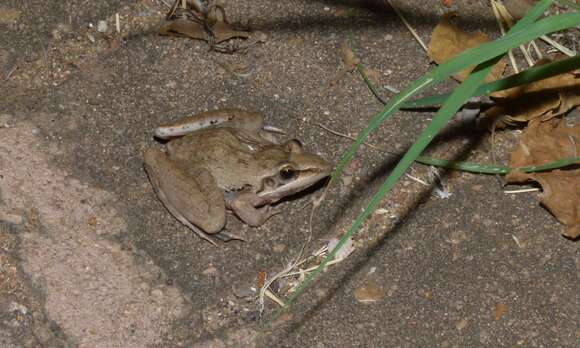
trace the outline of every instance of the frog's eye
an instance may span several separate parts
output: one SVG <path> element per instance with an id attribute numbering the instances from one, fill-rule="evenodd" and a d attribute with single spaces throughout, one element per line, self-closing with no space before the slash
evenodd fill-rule
<path id="1" fill-rule="evenodd" d="M 280 171 L 280 173 L 279 173 L 282 180 L 287 181 L 293 179 L 297 176 L 297 172 L 293 167 L 289 166 L 284 166 Z"/>

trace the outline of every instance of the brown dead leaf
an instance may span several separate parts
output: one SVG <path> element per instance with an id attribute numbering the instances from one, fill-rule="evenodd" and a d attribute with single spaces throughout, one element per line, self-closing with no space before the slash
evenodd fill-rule
<path id="1" fill-rule="evenodd" d="M 367 303 L 379 301 L 383 299 L 385 295 L 385 291 L 381 287 L 376 284 L 372 282 L 368 282 L 361 286 L 354 291 L 354 295 L 357 300 L 362 303 Z"/>
<path id="2" fill-rule="evenodd" d="M 360 62 L 358 58 L 357 58 L 351 48 L 349 46 L 348 41 L 346 38 L 341 41 L 340 47 L 341 49 L 342 58 L 347 70 L 349 71 L 353 71 L 359 63 Z"/>
<path id="3" fill-rule="evenodd" d="M 185 19 L 178 19 L 167 22 L 160 28 L 159 32 L 161 35 L 178 36 L 182 36 L 189 37 L 193 39 L 208 41 L 209 37 L 205 30 L 203 25 L 197 22 Z"/>
<path id="4" fill-rule="evenodd" d="M 506 304 L 502 303 L 499 303 L 495 306 L 494 311 L 494 320 L 498 321 L 499 320 L 502 318 L 507 311 L 508 307 Z"/>
<path id="5" fill-rule="evenodd" d="M 177 1 L 167 15 L 167 23 L 160 28 L 159 33 L 163 35 L 168 35 L 183 36 L 198 40 L 209 42 L 214 49 L 216 45 L 234 38 L 247 39 L 250 37 L 251 33 L 245 30 L 237 30 L 230 25 L 227 20 L 224 8 L 218 5 L 211 6 L 207 12 L 202 11 L 195 4 L 195 2 L 187 2 L 187 9 L 180 9 L 182 16 L 178 16 L 176 11 Z M 183 16 L 185 12 L 187 15 Z"/>
<path id="6" fill-rule="evenodd" d="M 202 24 L 197 22 L 185 19 L 177 19 L 168 22 L 160 28 L 159 33 L 163 35 L 183 36 L 205 41 L 211 41 L 210 33 L 207 32 Z M 216 44 L 235 38 L 239 38 L 246 39 L 250 36 L 250 32 L 244 31 L 239 31 L 234 29 L 227 23 L 220 21 L 216 21 L 213 26 L 209 28 L 213 34 L 214 40 Z"/>
<path id="7" fill-rule="evenodd" d="M 215 43 L 219 43 L 235 38 L 239 38 L 246 39 L 250 36 L 250 32 L 244 31 L 235 30 L 231 25 L 226 22 L 222 21 L 217 21 L 211 28 L 215 39 Z"/>
<path id="8" fill-rule="evenodd" d="M 489 38 L 484 34 L 479 32 L 473 33 L 467 33 L 454 26 L 449 20 L 457 15 L 454 12 L 444 15 L 433 31 L 431 39 L 428 48 L 428 54 L 431 59 L 439 64 L 445 63 L 464 51 L 468 49 L 476 47 L 484 43 L 489 42 Z M 485 80 L 489 82 L 500 78 L 506 68 L 506 63 L 502 60 L 496 64 L 492 70 L 491 74 L 487 76 Z M 462 82 L 470 73 L 474 67 L 469 67 L 457 73 L 452 77 Z"/>
<path id="9" fill-rule="evenodd" d="M 88 219 L 87 224 L 93 227 L 95 227 L 97 224 L 97 218 L 94 216 L 90 216 Z"/>
<path id="10" fill-rule="evenodd" d="M 577 105 L 580 105 L 580 70 L 576 71 L 557 75 L 547 79 L 536 81 L 532 83 L 493 93 L 492 96 L 497 105 L 486 112 L 486 118 L 496 118 L 502 116 L 507 116 L 501 120 L 506 124 L 523 123 L 539 118 L 543 122 L 565 113 Z"/>
<path id="11" fill-rule="evenodd" d="M 548 122 L 532 121 L 521 136 L 518 148 L 511 155 L 509 167 L 515 168 L 546 164 L 564 158 L 577 157 L 580 153 L 580 123 L 569 127 L 564 120 L 554 118 Z M 537 182 L 542 186 L 543 192 L 540 202 L 561 222 L 568 227 L 562 234 L 571 238 L 576 238 L 580 236 L 580 168 L 576 167 L 571 169 L 555 170 L 546 172 L 526 173 L 515 171 L 508 174 L 505 179 L 510 183 L 521 182 L 532 180 Z"/>

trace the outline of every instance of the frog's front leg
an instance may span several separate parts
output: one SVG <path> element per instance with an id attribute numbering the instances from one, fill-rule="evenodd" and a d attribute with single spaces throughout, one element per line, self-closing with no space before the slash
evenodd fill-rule
<path id="1" fill-rule="evenodd" d="M 226 197 L 228 208 L 230 209 L 245 223 L 253 227 L 259 226 L 265 223 L 272 216 L 280 213 L 280 211 L 271 207 L 270 205 L 264 205 L 263 199 L 259 197 L 254 193 L 246 192 Z"/>
<path id="2" fill-rule="evenodd" d="M 284 132 L 276 128 L 264 125 L 263 121 L 263 117 L 260 113 L 238 109 L 221 109 L 201 113 L 196 115 L 186 117 L 171 123 L 157 127 L 154 132 L 155 136 L 162 139 L 167 139 L 182 136 L 196 131 L 202 129 L 212 127 L 228 127 L 242 129 L 253 132 L 265 131 L 272 132 Z"/>
<path id="3" fill-rule="evenodd" d="M 207 234 L 214 234 L 222 230 L 225 224 L 225 200 L 223 192 L 217 185 L 216 181 L 208 170 L 203 168 L 197 168 L 187 173 L 173 161 L 169 159 L 165 153 L 156 149 L 147 149 L 144 153 L 145 168 L 157 195 L 169 212 L 177 219 L 203 238 L 213 243 Z"/>

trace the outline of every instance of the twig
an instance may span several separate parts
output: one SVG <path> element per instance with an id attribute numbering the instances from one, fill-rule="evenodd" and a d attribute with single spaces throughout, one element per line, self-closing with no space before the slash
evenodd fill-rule
<path id="1" fill-rule="evenodd" d="M 514 20 L 510 13 L 507 10 L 503 4 L 498 0 L 491 0 L 492 7 L 495 13 L 496 9 L 502 19 L 507 25 L 510 29 L 514 24 Z M 520 45 L 519 47 L 526 61 L 530 67 L 534 65 L 534 63 L 531 57 L 526 49 L 524 45 Z M 502 34 L 506 34 L 503 31 Z"/>
<path id="2" fill-rule="evenodd" d="M 159 2 L 166 6 L 166 7 L 170 8 L 173 6 L 169 4 L 164 0 L 156 0 Z"/>
<path id="3" fill-rule="evenodd" d="M 324 125 L 319 123 L 316 123 L 317 126 L 327 131 L 332 134 L 342 137 L 346 138 L 352 141 L 356 141 L 357 140 L 353 137 L 348 135 L 331 129 Z M 389 151 L 368 143 L 367 142 L 363 142 L 363 144 L 371 148 L 391 156 L 402 156 L 402 154 Z"/>
<path id="4" fill-rule="evenodd" d="M 428 49 L 426 45 L 422 40 L 417 33 L 411 26 L 396 7 L 393 5 L 392 1 L 388 0 L 384 0 L 386 1 L 398 16 L 403 23 L 411 33 L 425 51 L 427 53 Z"/>
<path id="5" fill-rule="evenodd" d="M 271 278 L 266 280 L 261 288 L 259 293 L 258 304 L 258 308 L 260 316 L 264 309 L 264 297 L 269 297 L 270 299 L 274 299 L 270 296 L 273 295 L 269 289 L 272 284 L 278 279 L 284 277 L 299 265 L 306 261 L 308 259 L 301 260 L 304 252 L 311 240 L 312 233 L 310 229 L 309 234 L 307 239 L 303 245 L 297 257 L 285 268 L 281 271 L 276 274 Z M 280 299 L 279 301 L 273 300 L 284 307 L 285 305 Z M 276 299 L 278 298 L 274 296 Z"/>
<path id="6" fill-rule="evenodd" d="M 574 51 L 569 49 L 544 35 L 539 37 L 541 38 L 540 39 L 551 45 L 558 50 L 566 55 L 570 57 L 574 57 L 577 53 Z"/>
<path id="7" fill-rule="evenodd" d="M 405 173 L 405 176 L 409 178 L 414 181 L 415 181 L 424 186 L 429 186 L 429 184 L 424 181 L 420 179 L 410 175 L 411 174 Z"/>
<path id="8" fill-rule="evenodd" d="M 501 16 L 496 6 L 496 2 L 492 0 L 491 2 L 491 6 L 493 11 L 502 36 L 506 34 L 506 29 L 505 31 L 504 25 L 502 21 Z M 511 63 L 513 69 L 515 73 L 519 73 L 519 70 L 512 50 L 508 50 L 508 56 Z"/>
<path id="9" fill-rule="evenodd" d="M 520 193 L 533 192 L 541 190 L 538 188 L 529 188 L 527 189 L 509 190 L 504 190 L 504 193 L 507 194 L 515 194 Z"/>
<path id="10" fill-rule="evenodd" d="M 115 21 L 116 29 L 117 33 L 120 33 L 121 31 L 120 22 L 120 18 L 119 13 L 116 13 L 115 16 Z"/>

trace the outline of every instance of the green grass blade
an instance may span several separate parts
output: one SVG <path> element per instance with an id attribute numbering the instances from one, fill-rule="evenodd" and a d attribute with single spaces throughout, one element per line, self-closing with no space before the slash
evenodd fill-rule
<path id="1" fill-rule="evenodd" d="M 331 184 L 348 164 L 366 137 L 388 117 L 398 110 L 403 103 L 418 91 L 434 82 L 444 80 L 454 73 L 474 64 L 479 64 L 470 75 L 455 91 L 447 100 L 416 142 L 403 157 L 361 214 L 357 218 L 346 234 L 342 237 L 333 250 L 326 256 L 321 265 L 308 275 L 287 301 L 287 306 L 291 305 L 300 295 L 303 291 L 322 271 L 328 262 L 334 259 L 337 252 L 358 229 L 413 162 L 427 146 L 441 129 L 462 105 L 464 101 L 474 93 L 492 67 L 506 51 L 538 36 L 563 29 L 580 23 L 580 14 L 572 14 L 552 16 L 538 22 L 532 26 L 526 27 L 540 16 L 552 2 L 548 0 L 543 0 L 530 10 L 526 16 L 516 24 L 504 38 L 491 42 L 470 50 L 460 55 L 449 62 L 440 66 L 414 82 L 402 92 L 393 98 L 390 103 L 386 105 L 382 112 L 375 116 L 364 130 L 360 133 L 355 142 L 344 155 L 332 176 Z M 287 307 L 279 309 L 274 315 L 276 319 Z M 525 28 L 526 30 L 516 31 Z"/>
<path id="2" fill-rule="evenodd" d="M 477 67 L 472 73 L 455 91 L 439 111 L 433 120 L 427 127 L 417 141 L 407 152 L 399 162 L 391 174 L 382 185 L 379 190 L 373 197 L 362 213 L 358 216 L 353 224 L 346 233 L 339 241 L 335 247 L 325 258 L 320 266 L 311 273 L 309 275 L 296 290 L 288 300 L 286 304 L 291 304 L 324 268 L 329 261 L 333 260 L 337 253 L 343 246 L 354 234 L 375 209 L 383 198 L 390 190 L 413 162 L 427 146 L 438 132 L 462 105 L 464 100 L 469 98 L 490 71 L 493 66 L 501 57 L 497 57 L 485 63 L 483 68 Z"/>
<path id="3" fill-rule="evenodd" d="M 340 174 L 350 162 L 358 149 L 372 131 L 378 127 L 385 119 L 393 115 L 408 98 L 434 82 L 445 80 L 454 73 L 472 65 L 481 63 L 535 38 L 539 36 L 580 24 L 580 13 L 572 13 L 553 16 L 541 20 L 521 31 L 524 25 L 518 26 L 527 16 L 515 25 L 511 30 L 518 30 L 513 35 L 511 31 L 502 38 L 482 45 L 465 52 L 448 62 L 441 65 L 414 82 L 407 88 L 391 100 L 380 113 L 371 120 L 368 125 L 359 135 L 347 152 L 343 155 L 332 176 L 330 184 L 334 184 Z M 551 1 L 542 1 L 528 14 L 535 14 L 533 10 Z"/>
<path id="4" fill-rule="evenodd" d="M 431 158 L 429 157 L 419 156 L 415 161 L 422 164 L 445 168 L 454 170 L 458 170 L 475 173 L 482 174 L 504 174 L 509 172 L 509 167 L 496 165 L 490 165 L 475 163 L 473 162 L 455 161 Z"/>
<path id="5" fill-rule="evenodd" d="M 510 168 L 510 171 L 518 170 L 526 173 L 546 171 L 549 170 L 556 169 L 568 166 L 575 164 L 580 164 L 580 155 L 579 157 L 565 158 L 557 161 L 542 165 L 536 166 L 530 166 L 519 168 Z"/>
<path id="6" fill-rule="evenodd" d="M 563 60 L 542 65 L 530 68 L 517 74 L 509 76 L 505 78 L 484 84 L 478 88 L 474 95 L 477 96 L 487 95 L 494 92 L 511 88 L 536 81 L 544 79 L 580 68 L 580 56 L 575 56 Z M 429 107 L 441 105 L 449 96 L 449 94 L 441 94 L 410 101 L 403 103 L 401 109 L 407 109 Z"/>
<path id="7" fill-rule="evenodd" d="M 565 158 L 540 166 L 533 166 L 518 168 L 513 168 L 505 166 L 495 165 L 490 165 L 471 162 L 445 160 L 422 156 L 419 156 L 415 161 L 427 165 L 431 165 L 444 168 L 482 174 L 506 174 L 512 171 L 517 170 L 527 173 L 544 171 L 557 169 L 580 163 L 580 157 Z"/>

